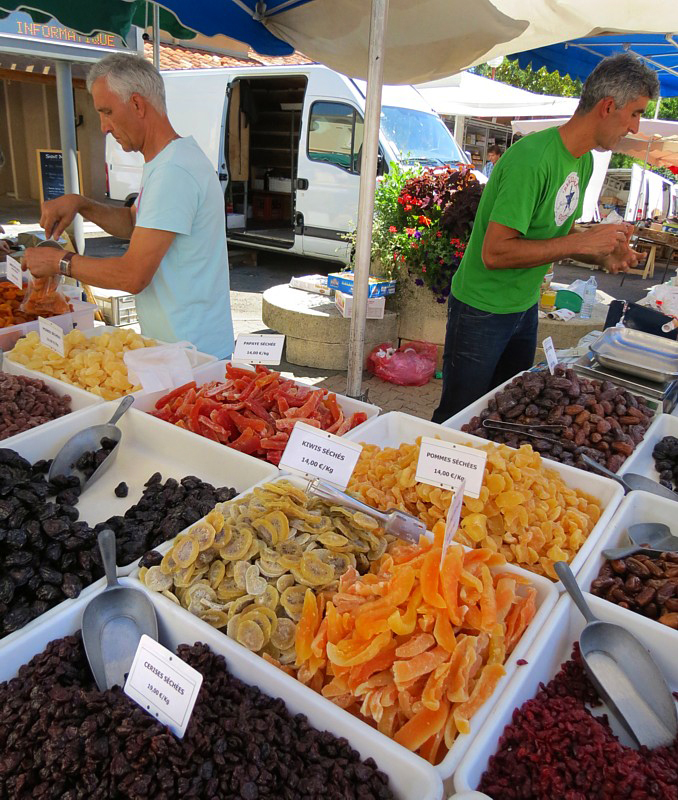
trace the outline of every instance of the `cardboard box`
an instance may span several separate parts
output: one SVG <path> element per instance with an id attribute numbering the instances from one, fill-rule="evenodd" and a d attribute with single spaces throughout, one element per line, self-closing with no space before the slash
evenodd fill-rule
<path id="1" fill-rule="evenodd" d="M 376 297 L 368 298 L 366 319 L 381 319 L 384 317 L 385 305 L 385 297 Z M 352 295 L 336 290 L 335 293 L 335 305 L 344 318 L 351 318 L 353 299 Z"/>
<path id="2" fill-rule="evenodd" d="M 289 287 L 324 295 L 330 295 L 332 291 L 327 284 L 327 276 L 317 274 L 297 277 L 292 277 L 289 282 Z"/>
<path id="3" fill-rule="evenodd" d="M 368 288 L 368 297 L 372 298 L 377 297 L 383 297 L 395 294 L 396 288 L 396 280 L 381 279 L 370 277 Z M 353 288 L 354 276 L 353 272 L 347 271 L 348 272 L 332 273 L 328 274 L 328 285 L 331 289 L 338 290 L 347 294 L 353 295 Z"/>

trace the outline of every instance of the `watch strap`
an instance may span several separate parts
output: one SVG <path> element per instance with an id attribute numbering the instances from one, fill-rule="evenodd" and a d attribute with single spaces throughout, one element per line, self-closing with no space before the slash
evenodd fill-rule
<path id="1" fill-rule="evenodd" d="M 75 254 L 69 251 L 64 254 L 59 262 L 59 270 L 60 274 L 66 277 L 71 277 L 71 262 Z"/>

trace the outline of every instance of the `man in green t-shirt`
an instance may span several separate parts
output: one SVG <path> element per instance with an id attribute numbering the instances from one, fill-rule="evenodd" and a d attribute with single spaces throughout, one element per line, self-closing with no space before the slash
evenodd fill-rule
<path id="1" fill-rule="evenodd" d="M 657 98 L 659 86 L 655 72 L 627 53 L 602 60 L 584 83 L 579 105 L 573 117 L 560 128 L 550 128 L 524 138 L 512 145 L 497 163 L 483 193 L 468 246 L 451 286 L 443 366 L 443 392 L 432 421 L 442 422 L 512 376 L 532 366 L 536 349 L 539 288 L 553 261 L 569 257 L 598 265 L 612 273 L 626 270 L 638 262 L 629 245 L 632 225 L 598 225 L 581 233 L 572 233 L 573 222 L 581 215 L 585 190 L 592 173 L 592 149 L 613 150 L 624 135 L 637 132 L 640 119 L 650 98 Z"/>

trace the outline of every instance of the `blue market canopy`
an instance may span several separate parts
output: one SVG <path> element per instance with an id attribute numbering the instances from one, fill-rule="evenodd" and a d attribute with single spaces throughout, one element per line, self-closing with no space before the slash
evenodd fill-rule
<path id="1" fill-rule="evenodd" d="M 678 96 L 678 34 L 627 34 L 621 35 L 597 36 L 583 38 L 517 53 L 517 59 L 521 67 L 526 67 L 530 62 L 535 69 L 543 67 L 550 71 L 556 70 L 562 74 L 568 73 L 572 78 L 585 79 L 602 58 L 621 52 L 633 53 L 644 60 L 646 64 L 656 70 L 660 83 L 662 97 Z"/>

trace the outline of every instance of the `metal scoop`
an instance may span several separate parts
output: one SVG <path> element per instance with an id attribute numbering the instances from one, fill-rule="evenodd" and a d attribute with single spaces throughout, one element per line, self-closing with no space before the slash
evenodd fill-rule
<path id="1" fill-rule="evenodd" d="M 108 423 L 88 427 L 71 437 L 63 446 L 53 460 L 47 477 L 50 481 L 59 476 L 69 477 L 76 476 L 80 481 L 82 491 L 98 479 L 112 464 L 117 453 L 122 434 L 116 423 L 134 402 L 134 397 L 126 396 L 121 402 Z M 116 446 L 88 479 L 79 470 L 76 465 L 80 457 L 87 452 L 101 449 L 101 441 L 104 437 L 116 441 Z"/>
<path id="2" fill-rule="evenodd" d="M 585 454 L 581 454 L 581 458 L 587 465 L 622 485 L 627 493 L 630 491 L 645 491 L 671 500 L 678 501 L 678 494 L 647 477 L 634 473 L 626 473 L 622 476 L 618 475 Z"/>
<path id="3" fill-rule="evenodd" d="M 553 567 L 568 593 L 587 622 L 579 637 L 580 651 L 589 677 L 603 700 L 636 742 L 651 749 L 673 744 L 678 732 L 678 717 L 674 698 L 660 670 L 644 646 L 630 632 L 618 625 L 601 621 L 594 616 L 587 604 L 573 574 L 566 562 L 556 562 Z"/>
<path id="4" fill-rule="evenodd" d="M 107 588 L 89 602 L 84 611 L 81 625 L 84 648 L 98 688 L 103 691 L 117 685 L 123 687 L 132 663 L 141 637 L 144 633 L 157 641 L 158 629 L 155 608 L 146 594 L 141 590 L 119 586 L 117 578 L 115 535 L 111 529 L 105 529 L 99 533 L 98 540 L 107 579 Z"/>
<path id="5" fill-rule="evenodd" d="M 663 552 L 678 552 L 678 537 L 672 535 L 668 526 L 662 523 L 640 523 L 629 527 L 627 532 L 632 544 L 626 547 L 606 549 L 601 552 L 606 559 L 620 559 L 638 553 L 649 555 L 659 555 Z"/>
<path id="6" fill-rule="evenodd" d="M 387 533 L 407 541 L 418 543 L 420 537 L 426 533 L 426 526 L 422 521 L 406 512 L 399 510 L 390 510 L 383 513 L 326 483 L 316 480 L 310 484 L 309 491 L 313 494 L 328 502 L 363 513 L 377 520 Z"/>

